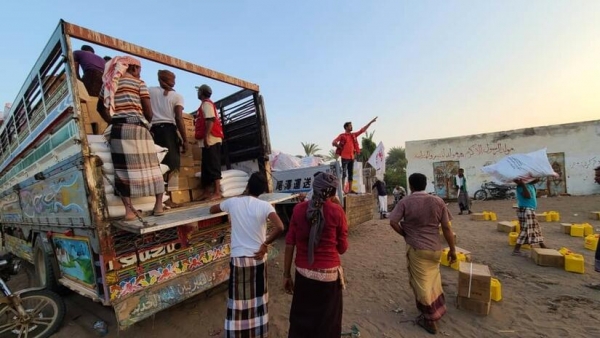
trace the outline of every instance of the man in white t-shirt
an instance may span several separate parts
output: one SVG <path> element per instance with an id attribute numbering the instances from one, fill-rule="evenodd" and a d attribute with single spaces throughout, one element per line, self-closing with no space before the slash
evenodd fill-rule
<path id="1" fill-rule="evenodd" d="M 218 213 L 223 211 L 229 213 L 231 225 L 231 239 L 229 293 L 225 326 L 228 336 L 244 336 L 260 332 L 259 337 L 266 337 L 268 333 L 268 314 L 267 305 L 268 301 L 266 255 L 270 244 L 277 238 L 284 228 L 281 220 L 270 203 L 261 200 L 257 197 L 265 192 L 268 184 L 265 175 L 260 173 L 253 173 L 249 179 L 247 188 L 249 195 L 229 198 L 219 204 L 211 206 L 210 213 Z M 267 237 L 267 218 L 274 227 Z M 249 292 L 238 292 L 238 290 L 246 290 Z M 246 320 L 242 318 L 250 318 L 253 320 Z"/>
<path id="2" fill-rule="evenodd" d="M 183 113 L 184 101 L 183 97 L 174 91 L 175 79 L 175 74 L 167 70 L 159 70 L 158 75 L 159 87 L 150 87 L 149 90 L 151 105 L 153 113 L 151 132 L 153 134 L 154 142 L 158 145 L 167 148 L 168 152 L 162 162 L 169 167 L 169 171 L 165 175 L 165 182 L 168 182 L 172 175 L 180 170 L 180 152 L 184 154 L 187 150 L 186 137 L 186 132 L 182 115 Z M 172 207 L 179 207 L 169 199 L 164 205 Z M 170 194 L 171 189 L 167 188 Z"/>

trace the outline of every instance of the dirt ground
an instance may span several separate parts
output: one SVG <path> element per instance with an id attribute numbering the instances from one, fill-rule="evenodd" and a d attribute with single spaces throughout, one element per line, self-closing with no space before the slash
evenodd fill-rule
<path id="1" fill-rule="evenodd" d="M 542 223 L 545 241 L 551 248 L 567 247 L 585 256 L 585 274 L 570 273 L 558 268 L 537 266 L 530 258 L 512 256 L 506 233 L 496 232 L 496 222 L 469 221 L 469 216 L 458 216 L 456 203 L 448 206 L 454 215 L 453 228 L 458 237 L 458 246 L 472 252 L 474 262 L 490 265 L 493 275 L 502 282 L 503 301 L 493 303 L 489 316 L 482 317 L 454 308 L 458 273 L 447 266 L 441 268 L 448 310 L 440 325 L 440 336 L 457 337 L 600 337 L 600 291 L 584 287 L 586 283 L 600 282 L 600 273 L 594 272 L 594 252 L 584 249 L 583 239 L 563 234 L 559 223 Z M 344 309 L 343 328 L 348 331 L 355 324 L 359 329 L 362 337 L 428 337 L 427 333 L 410 321 L 418 314 L 407 278 L 404 240 L 391 229 L 387 221 L 377 218 L 350 229 L 348 251 L 342 258 L 347 280 L 347 289 L 344 293 Z M 125 331 L 118 332 L 112 310 L 75 294 L 67 296 L 68 313 L 63 328 L 53 337 L 98 337 L 91 327 L 98 318 L 109 324 L 108 337 L 221 337 L 226 303 L 226 288 L 220 287 L 212 292 L 198 296 L 134 325 Z M 283 258 L 282 254 L 269 263 L 269 293 L 270 337 L 286 337 L 291 297 L 283 292 L 282 285 Z M 563 222 L 590 222 L 600 233 L 600 222 L 588 220 L 589 211 L 600 210 L 600 196 L 539 198 L 539 211 L 559 211 Z M 473 202 L 473 211 L 495 211 L 499 221 L 516 219 L 512 206 L 513 201 Z M 17 277 L 12 284 L 23 284 L 27 279 Z M 283 238 L 275 244 L 283 252 Z"/>

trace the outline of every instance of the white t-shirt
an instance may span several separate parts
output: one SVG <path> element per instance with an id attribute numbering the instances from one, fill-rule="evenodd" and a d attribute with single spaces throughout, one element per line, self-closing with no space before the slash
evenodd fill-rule
<path id="1" fill-rule="evenodd" d="M 202 114 L 203 114 L 205 119 L 208 118 L 217 118 L 217 113 L 214 108 L 213 105 L 208 102 L 204 102 L 201 104 L 201 108 Z M 207 142 L 208 146 L 211 146 L 218 143 L 222 142 L 222 139 L 213 135 L 209 133 L 207 133 Z M 204 147 L 203 140 L 199 140 L 198 144 L 199 144 L 200 147 Z"/>
<path id="2" fill-rule="evenodd" d="M 233 197 L 223 201 L 220 205 L 220 209 L 230 215 L 232 229 L 231 234 L 231 257 L 253 257 L 255 253 L 259 250 L 261 245 L 266 239 L 267 220 L 268 215 L 275 212 L 274 207 L 269 203 L 254 197 L 248 196 L 242 196 L 240 197 Z"/>
<path id="3" fill-rule="evenodd" d="M 169 123 L 176 125 L 174 108 L 178 106 L 184 107 L 184 100 L 182 96 L 174 91 L 169 91 L 165 97 L 163 88 L 157 87 L 148 88 L 150 96 L 151 106 L 153 114 L 152 124 Z"/>

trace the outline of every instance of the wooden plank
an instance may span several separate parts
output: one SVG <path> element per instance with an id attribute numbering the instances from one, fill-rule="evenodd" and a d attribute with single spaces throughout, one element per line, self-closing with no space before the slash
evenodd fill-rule
<path id="1" fill-rule="evenodd" d="M 248 89 L 257 92 L 259 91 L 259 85 L 219 72 L 164 54 L 107 35 L 67 22 L 63 22 L 64 33 L 74 38 L 89 42 L 136 56 L 162 64 L 226 83 L 242 88 Z"/>
<path id="2" fill-rule="evenodd" d="M 132 221 L 128 222 L 120 221 L 111 221 L 115 227 L 138 234 L 145 234 L 190 223 L 228 215 L 224 212 L 214 214 L 210 214 L 209 210 L 211 206 L 219 203 L 223 200 L 217 200 L 191 206 L 187 208 L 178 208 L 167 212 L 162 216 L 148 216 L 142 218 L 150 225 L 144 226 L 138 221 Z M 272 204 L 274 204 L 295 198 L 299 194 L 283 193 L 268 193 L 260 196 L 259 199 L 266 201 Z"/>

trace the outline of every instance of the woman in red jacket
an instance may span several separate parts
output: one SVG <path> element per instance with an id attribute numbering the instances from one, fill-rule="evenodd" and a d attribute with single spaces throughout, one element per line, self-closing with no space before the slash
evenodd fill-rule
<path id="1" fill-rule="evenodd" d="M 337 178 L 331 174 L 321 173 L 313 179 L 313 199 L 298 204 L 294 209 L 286 239 L 284 278 L 284 286 L 287 292 L 293 295 L 290 317 L 289 338 L 299 337 L 326 338 L 332 337 L 340 338 L 343 308 L 342 302 L 343 272 L 339 255 L 344 253 L 348 247 L 346 218 L 342 207 L 333 201 L 339 183 Z M 296 270 L 294 283 L 291 274 L 291 264 L 296 247 L 297 249 L 295 262 Z"/>

